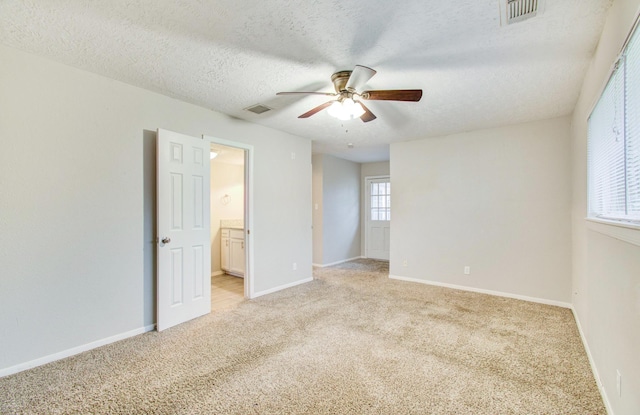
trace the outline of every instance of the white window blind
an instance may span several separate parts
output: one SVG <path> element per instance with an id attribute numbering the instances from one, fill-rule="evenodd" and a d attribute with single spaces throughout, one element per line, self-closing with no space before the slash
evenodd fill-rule
<path id="1" fill-rule="evenodd" d="M 627 214 L 632 220 L 640 221 L 640 36 L 637 29 L 626 50 L 626 103 L 626 122 L 625 127 L 627 140 L 626 140 L 627 204 Z"/>
<path id="2" fill-rule="evenodd" d="M 589 118 L 588 130 L 589 176 L 589 217 L 631 222 L 640 224 L 640 38 L 635 32 L 623 53 L 602 95 Z"/>

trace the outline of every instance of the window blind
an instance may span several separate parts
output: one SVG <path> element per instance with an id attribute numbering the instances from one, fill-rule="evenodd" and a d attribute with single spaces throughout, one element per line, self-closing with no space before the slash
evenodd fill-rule
<path id="1" fill-rule="evenodd" d="M 637 222 L 640 224 L 640 37 L 634 32 L 589 119 L 588 128 L 588 149 L 589 217 Z"/>
<path id="2" fill-rule="evenodd" d="M 627 47 L 625 59 L 626 63 L 625 67 L 626 89 L 625 97 L 626 119 L 625 129 L 626 133 L 626 171 L 627 193 L 627 217 L 632 220 L 640 221 L 640 34 L 636 30 Z"/>

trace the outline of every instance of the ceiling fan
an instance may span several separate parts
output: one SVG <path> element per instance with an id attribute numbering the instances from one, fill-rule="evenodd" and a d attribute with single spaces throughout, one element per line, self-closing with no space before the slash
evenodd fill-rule
<path id="1" fill-rule="evenodd" d="M 330 115 L 343 120 L 359 118 L 364 122 L 368 122 L 377 118 L 362 102 L 362 100 L 379 100 L 402 101 L 419 102 L 422 96 L 422 89 L 396 90 L 372 90 L 356 92 L 361 87 L 375 75 L 376 71 L 365 66 L 356 65 L 353 71 L 340 71 L 333 74 L 330 79 L 334 85 L 336 93 L 326 92 L 279 92 L 275 95 L 294 95 L 299 94 L 331 96 L 336 98 L 315 107 L 297 118 L 307 118 L 327 108 Z"/>

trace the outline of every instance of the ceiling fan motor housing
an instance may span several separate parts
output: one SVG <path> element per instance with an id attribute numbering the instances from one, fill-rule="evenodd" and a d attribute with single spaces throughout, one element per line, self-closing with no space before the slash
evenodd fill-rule
<path id="1" fill-rule="evenodd" d="M 335 73 L 331 77 L 331 81 L 333 82 L 336 93 L 340 94 L 342 92 L 347 91 L 346 85 L 353 71 L 340 71 Z"/>

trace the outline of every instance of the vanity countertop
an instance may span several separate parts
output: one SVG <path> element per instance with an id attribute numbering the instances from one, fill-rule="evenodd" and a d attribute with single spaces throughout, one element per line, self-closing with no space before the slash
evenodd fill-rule
<path id="1" fill-rule="evenodd" d="M 234 229 L 244 229 L 244 220 L 240 219 L 222 219 L 224 220 L 220 220 L 220 226 L 221 228 Z"/>

